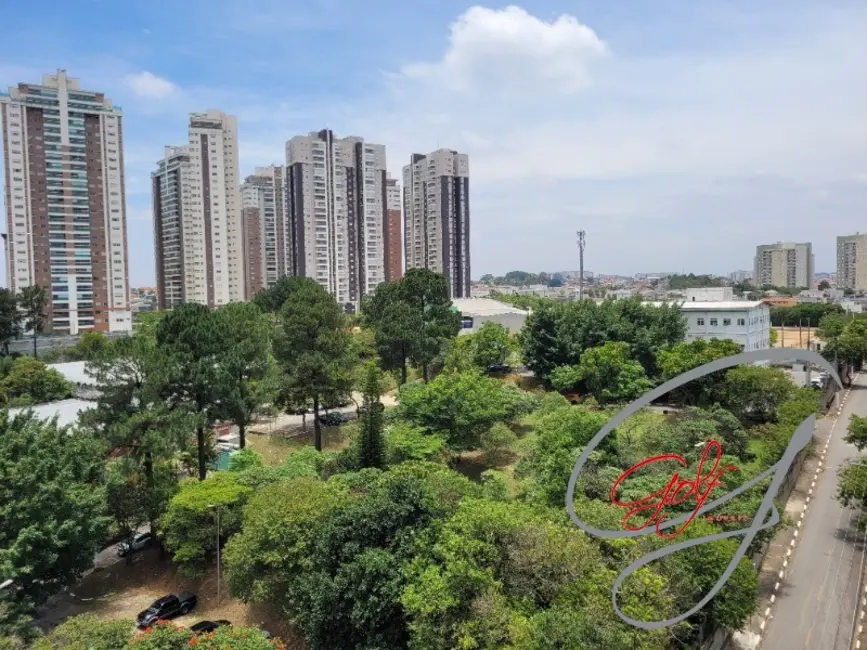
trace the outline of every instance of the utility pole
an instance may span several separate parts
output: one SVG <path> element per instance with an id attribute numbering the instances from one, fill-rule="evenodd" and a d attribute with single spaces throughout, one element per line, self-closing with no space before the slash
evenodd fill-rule
<path id="1" fill-rule="evenodd" d="M 811 387 L 811 375 L 812 363 L 808 361 L 806 364 L 806 387 L 809 388 Z M 807 319 L 807 349 L 810 350 L 810 319 Z"/>
<path id="2" fill-rule="evenodd" d="M 217 558 L 217 578 L 216 582 L 217 592 L 217 604 L 220 605 L 220 584 L 221 562 L 220 535 L 220 506 L 211 504 L 208 507 L 216 510 L 216 521 L 217 525 L 216 532 Z"/>
<path id="3" fill-rule="evenodd" d="M 585 238 L 585 231 L 579 230 L 577 233 L 578 241 L 577 239 L 579 254 L 579 301 L 583 299 L 584 277 L 584 260 Z"/>

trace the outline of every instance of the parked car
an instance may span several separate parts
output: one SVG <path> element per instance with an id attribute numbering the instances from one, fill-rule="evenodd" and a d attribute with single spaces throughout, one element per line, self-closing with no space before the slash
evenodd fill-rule
<path id="1" fill-rule="evenodd" d="M 169 594 L 153 602 L 149 608 L 138 614 L 137 619 L 138 626 L 142 628 L 150 626 L 160 620 L 164 620 L 189 613 L 195 606 L 197 602 L 196 595 L 190 592 L 183 592 L 177 595 Z"/>
<path id="2" fill-rule="evenodd" d="M 493 364 L 487 368 L 487 372 L 493 374 L 506 374 L 511 372 L 512 368 L 508 365 L 500 363 L 501 364 Z"/>
<path id="3" fill-rule="evenodd" d="M 221 619 L 216 621 L 204 620 L 199 622 L 191 626 L 190 629 L 192 631 L 197 635 L 210 633 L 219 627 L 231 626 L 231 622 L 227 620 Z"/>
<path id="4" fill-rule="evenodd" d="M 123 541 L 117 544 L 117 553 L 118 557 L 124 557 L 132 553 L 138 552 L 151 546 L 153 542 L 153 537 L 151 532 L 142 532 L 137 534 L 130 540 Z"/>
<path id="5" fill-rule="evenodd" d="M 335 427 L 347 421 L 346 416 L 339 412 L 331 412 L 330 413 L 319 415 L 319 420 L 321 425 L 331 427 Z"/>

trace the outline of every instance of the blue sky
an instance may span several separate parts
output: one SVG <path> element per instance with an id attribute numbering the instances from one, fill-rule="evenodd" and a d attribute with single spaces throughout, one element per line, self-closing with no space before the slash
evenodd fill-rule
<path id="1" fill-rule="evenodd" d="M 473 276 L 512 270 L 559 270 L 576 268 L 575 229 L 587 231 L 587 268 L 596 272 L 687 271 L 723 273 L 751 266 L 755 245 L 780 240 L 813 241 L 818 271 L 835 269 L 835 235 L 867 230 L 867 6 L 856 1 L 634 0 L 536 0 L 519 5 L 471 4 L 449 0 L 271 0 L 77 1 L 43 0 L 37 3 L 6 3 L 3 8 L 4 38 L 0 40 L 0 87 L 41 80 L 42 74 L 63 67 L 87 89 L 103 91 L 123 108 L 131 285 L 154 283 L 149 176 L 165 145 L 185 142 L 187 113 L 214 107 L 238 115 L 242 178 L 256 166 L 282 161 L 287 138 L 325 127 L 387 145 L 389 170 L 397 177 L 410 154 L 447 146 L 470 154 Z"/>

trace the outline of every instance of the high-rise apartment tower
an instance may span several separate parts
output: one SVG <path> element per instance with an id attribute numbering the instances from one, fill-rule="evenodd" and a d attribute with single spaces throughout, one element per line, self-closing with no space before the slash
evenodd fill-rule
<path id="1" fill-rule="evenodd" d="M 452 298 L 470 297 L 470 255 L 469 166 L 468 156 L 449 149 L 440 149 L 427 155 L 413 154 L 409 165 L 403 167 L 404 227 L 406 269 L 421 267 L 443 274 L 448 281 Z"/>
<path id="2" fill-rule="evenodd" d="M 776 286 L 795 288 L 800 287 L 811 288 L 814 272 L 814 259 L 811 243 L 779 242 L 775 244 L 757 246 L 754 264 L 753 283 L 758 287 L 768 284 Z"/>
<path id="3" fill-rule="evenodd" d="M 384 146 L 368 143 L 358 137 L 336 138 L 330 129 L 294 137 L 286 143 L 286 195 L 294 274 L 313 278 L 329 291 L 348 312 L 357 311 L 362 296 L 371 292 L 385 280 L 385 256 L 384 225 L 386 218 L 386 158 Z"/>
<path id="4" fill-rule="evenodd" d="M 402 252 L 403 248 L 402 227 L 401 193 L 399 182 L 387 175 L 386 180 L 386 215 L 383 232 L 385 247 L 385 275 L 388 282 L 399 280 L 403 274 L 403 259 Z"/>
<path id="5" fill-rule="evenodd" d="M 247 295 L 249 299 L 263 289 L 274 284 L 278 278 L 291 273 L 292 264 L 286 253 L 291 252 L 286 225 L 284 191 L 284 167 L 277 165 L 256 169 L 253 174 L 247 177 L 241 188 L 243 235 L 243 247 L 246 253 L 245 279 Z"/>
<path id="6" fill-rule="evenodd" d="M 213 307 L 246 299 L 245 260 L 241 215 L 237 130 L 236 118 L 216 110 L 190 114 L 188 144 L 183 147 L 168 147 L 164 158 L 153 175 L 154 203 L 154 218 L 159 304 L 162 309 L 177 306 L 178 298 L 183 302 L 196 302 Z M 173 246 L 179 246 L 182 253 L 173 254 Z M 170 277 L 175 278 L 171 287 L 167 283 Z M 183 261 L 182 271 L 177 267 Z"/>
<path id="7" fill-rule="evenodd" d="M 44 288 L 48 297 L 46 331 L 76 334 L 87 329 L 102 332 L 131 330 L 123 158 L 122 112 L 101 92 L 82 90 L 78 80 L 59 69 L 56 74 L 44 76 L 41 84 L 20 83 L 0 96 L 0 126 L 3 142 L 5 177 L 7 283 L 13 292 L 34 284 Z"/>
<path id="8" fill-rule="evenodd" d="M 851 289 L 859 292 L 867 290 L 867 234 L 859 234 L 837 237 L 837 261 L 836 284 L 839 289 Z"/>

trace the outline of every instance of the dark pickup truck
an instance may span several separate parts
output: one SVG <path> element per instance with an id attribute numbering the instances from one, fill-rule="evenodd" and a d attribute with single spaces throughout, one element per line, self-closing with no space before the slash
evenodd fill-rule
<path id="1" fill-rule="evenodd" d="M 177 595 L 167 595 L 157 600 L 146 610 L 138 614 L 137 621 L 139 627 L 144 628 L 152 625 L 158 621 L 172 618 L 180 615 L 184 615 L 191 611 L 195 606 L 197 601 L 195 594 L 188 592 L 183 592 Z"/>

